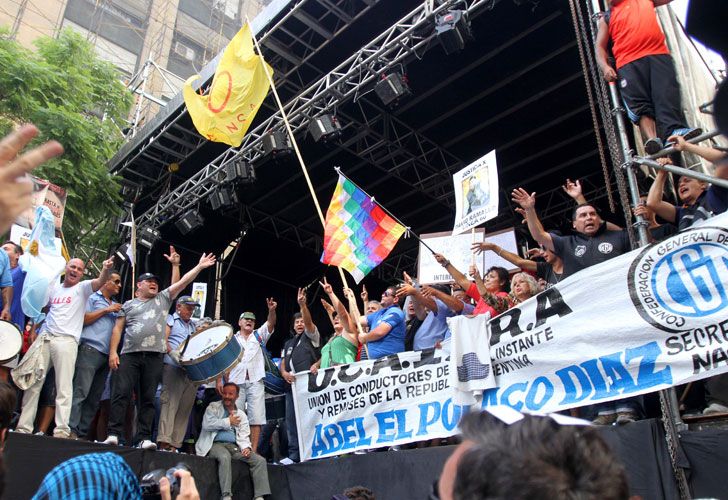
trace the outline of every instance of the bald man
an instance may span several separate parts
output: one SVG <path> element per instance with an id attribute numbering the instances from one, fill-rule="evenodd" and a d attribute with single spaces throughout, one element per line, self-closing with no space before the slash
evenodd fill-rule
<path id="1" fill-rule="evenodd" d="M 36 363 L 35 369 L 43 368 L 42 375 L 24 393 L 21 415 L 17 427 L 16 432 L 32 433 L 40 392 L 47 372 L 52 365 L 55 369 L 56 385 L 56 405 L 54 437 L 70 438 L 69 422 L 73 392 L 73 379 L 79 342 L 83 325 L 86 302 L 90 295 L 99 290 L 108 279 L 110 270 L 113 265 L 113 257 L 104 261 L 102 271 L 95 280 L 82 281 L 86 264 L 81 260 L 76 258 L 68 261 L 63 282 L 51 284 L 47 316 L 41 327 L 40 332 L 34 340 L 35 348 L 40 350 Z"/>

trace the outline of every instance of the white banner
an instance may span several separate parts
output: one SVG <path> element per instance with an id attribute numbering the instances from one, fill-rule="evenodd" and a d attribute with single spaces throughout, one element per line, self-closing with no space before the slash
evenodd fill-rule
<path id="1" fill-rule="evenodd" d="M 453 435 L 457 432 L 457 424 L 465 407 L 453 403 L 449 383 L 449 361 L 440 350 L 405 352 L 384 358 L 328 368 L 314 375 L 309 372 L 298 373 L 293 387 L 301 460 L 324 458 L 363 449 L 376 448 Z"/>
<path id="2" fill-rule="evenodd" d="M 661 242 L 637 250 L 583 270 L 490 321 L 490 354 L 497 387 L 484 392 L 481 407 L 507 406 L 524 411 L 546 413 L 615 400 L 663 389 L 728 372 L 728 212 Z M 449 366 L 442 351 L 424 351 L 328 369 L 314 376 L 307 373 L 297 374 L 295 388 L 300 447 L 302 459 L 330 456 L 364 448 L 372 448 L 441 437 L 454 434 L 457 420 L 468 407 L 453 403 L 453 390 L 449 382 Z"/>
<path id="3" fill-rule="evenodd" d="M 491 321 L 491 354 L 498 387 L 485 392 L 482 406 L 503 405 L 530 411 L 549 412 L 613 400 L 663 389 L 728 371 L 728 217 L 727 213 L 710 219 L 705 226 L 689 229 L 667 239 L 583 270 Z"/>
<path id="4" fill-rule="evenodd" d="M 459 234 L 497 216 L 499 201 L 499 191 L 498 176 L 495 149 L 453 175 L 456 210 L 453 234 Z"/>

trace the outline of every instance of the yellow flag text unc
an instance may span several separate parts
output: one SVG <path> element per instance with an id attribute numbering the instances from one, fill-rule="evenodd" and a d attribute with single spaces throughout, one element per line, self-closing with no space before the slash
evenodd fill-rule
<path id="1" fill-rule="evenodd" d="M 198 132 L 209 140 L 223 143 L 236 147 L 240 146 L 244 136 L 269 90 L 269 82 L 263 65 L 265 64 L 272 78 L 273 70 L 253 49 L 253 42 L 248 23 L 241 29 L 230 42 L 224 51 L 215 73 L 209 92 L 204 95 L 197 94 L 191 84 L 201 76 L 193 75 L 184 83 L 183 94 L 188 111 Z"/>

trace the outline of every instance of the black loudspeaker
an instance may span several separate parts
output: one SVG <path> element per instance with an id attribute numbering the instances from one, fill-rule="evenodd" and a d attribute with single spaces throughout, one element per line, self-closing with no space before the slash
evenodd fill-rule
<path id="1" fill-rule="evenodd" d="M 706 46 L 721 54 L 724 60 L 728 58 L 728 35 L 726 29 L 726 22 L 728 19 L 728 1 L 724 0 L 690 0 L 687 13 L 686 26 L 686 31 Z"/>

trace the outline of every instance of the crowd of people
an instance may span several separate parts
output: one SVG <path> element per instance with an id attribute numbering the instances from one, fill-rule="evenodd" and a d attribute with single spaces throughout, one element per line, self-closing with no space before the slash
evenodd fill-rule
<path id="1" fill-rule="evenodd" d="M 53 437 L 69 439 L 95 439 L 110 445 L 134 445 L 147 450 L 192 451 L 184 443 L 194 438 L 194 453 L 217 460 L 222 500 L 232 498 L 232 460 L 243 461 L 250 469 L 256 500 L 271 493 L 265 458 L 258 452 L 269 445 L 266 410 L 266 343 L 277 331 L 277 301 L 266 298 L 267 317 L 259 327 L 253 310 L 240 313 L 234 338 L 243 349 L 242 359 L 230 370 L 203 387 L 191 381 L 180 362 L 180 351 L 190 336 L 218 323 L 191 319 L 198 301 L 183 293 L 200 272 L 216 264 L 213 254 L 205 254 L 182 276 L 180 255 L 172 248 L 164 256 L 172 268 L 170 285 L 163 288 L 160 277 L 146 272 L 137 277 L 134 298 L 123 303 L 116 301 L 122 282 L 112 258 L 105 260 L 97 277 L 85 280 L 86 263 L 77 257 L 68 261 L 62 281 L 51 284 L 45 320 L 30 326 L 25 354 L 0 366 L 1 392 L 22 393 L 15 433 L 49 433 L 54 414 Z M 521 269 L 512 276 L 504 267 L 457 269 L 446 255 L 431 256 L 453 277 L 450 285 L 422 284 L 405 273 L 401 283 L 387 287 L 378 300 L 370 300 L 365 286 L 359 293 L 344 287 L 339 295 L 325 278 L 319 284 L 326 298 L 320 300 L 331 325 L 315 325 L 306 288 L 297 289 L 298 312 L 292 318 L 291 336 L 284 344 L 279 370 L 285 385 L 285 437 L 288 443 L 285 464 L 300 461 L 293 391 L 297 373 L 439 346 L 451 337 L 447 319 L 457 315 L 498 315 L 584 269 L 631 250 L 629 230 L 604 221 L 596 207 L 584 198 L 579 180 L 566 180 L 563 191 L 574 200 L 571 233 L 545 230 L 536 211 L 536 194 L 520 187 L 513 190 L 512 198 L 537 247 L 523 257 L 488 241 L 472 244 L 473 253 L 491 252 Z M 611 10 L 598 21 L 597 58 L 605 80 L 618 81 L 630 118 L 640 127 L 646 152 L 653 155 L 671 145 L 674 152 L 659 159 L 662 164 L 685 162 L 679 153 L 696 154 L 714 165 L 714 177 L 728 180 L 728 157 L 723 150 L 686 142 L 701 131 L 685 124 L 673 64 L 653 8 L 670 0 L 610 0 Z M 581 460 L 610 467 L 607 450 L 592 431 L 565 434 L 543 420 L 528 419 L 506 439 L 496 424 L 484 438 L 464 429 L 465 443 L 454 456 L 452 481 L 438 486 L 441 498 L 478 498 L 485 491 L 508 491 L 508 484 L 497 481 L 499 467 L 509 473 L 517 469 L 502 457 L 528 452 L 523 444 L 553 434 L 554 449 L 582 452 Z M 677 181 L 677 203 L 664 200 L 667 173 L 659 169 L 648 193 L 632 211 L 645 219 L 652 241 L 657 241 L 728 209 L 728 190 L 684 176 Z M 17 155 L 39 131 L 28 124 L 0 142 L 0 233 L 5 233 L 16 216 L 30 204 L 30 186 L 21 175 L 62 152 L 61 145 L 52 141 L 24 154 Z M 28 326 L 20 304 L 24 275 L 17 262 L 24 251 L 18 242 L 6 241 L 0 254 L 1 319 L 15 323 L 21 331 Z M 581 409 L 597 425 L 628 424 L 646 414 L 639 398 L 629 398 Z M 728 376 L 721 375 L 705 381 L 705 414 L 728 413 Z M 609 490 L 612 498 L 626 498 L 623 470 L 610 475 L 621 478 L 619 484 L 590 481 L 594 499 Z M 492 472 L 494 480 L 485 484 L 479 478 L 483 469 Z M 190 418 L 198 400 L 200 418 Z M 2 435 L 14 425 L 2 420 Z M 98 467 L 90 458 L 82 467 Z M 585 435 L 593 446 L 582 447 Z M 615 66 L 607 58 L 611 46 Z"/>

